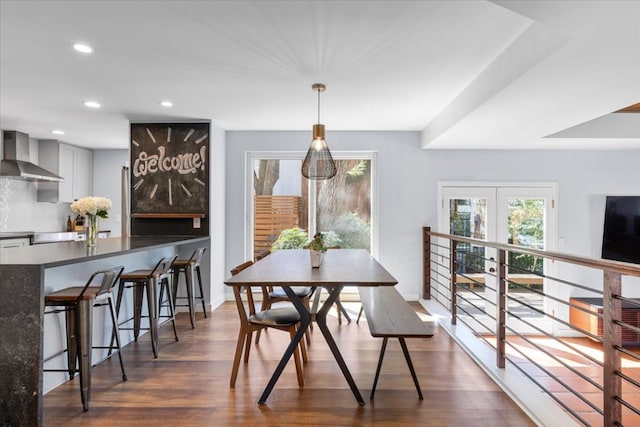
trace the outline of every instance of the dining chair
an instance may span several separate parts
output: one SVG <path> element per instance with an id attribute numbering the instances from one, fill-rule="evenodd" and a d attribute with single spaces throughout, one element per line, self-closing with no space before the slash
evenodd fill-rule
<path id="1" fill-rule="evenodd" d="M 234 389 L 240 362 L 244 347 L 244 363 L 248 363 L 253 332 L 260 331 L 267 328 L 289 331 L 292 340 L 295 335 L 301 318 L 294 306 L 280 307 L 256 312 L 251 286 L 234 286 L 233 290 L 240 321 L 240 328 L 235 352 L 230 385 Z M 302 365 L 300 354 L 301 352 L 303 362 L 307 359 L 305 342 L 300 340 L 300 351 L 296 349 L 294 356 L 298 383 L 301 388 L 304 384 Z M 253 264 L 251 260 L 234 267 L 230 272 L 234 276 Z M 246 304 L 241 294 L 243 290 L 246 294 Z"/>
<path id="2" fill-rule="evenodd" d="M 262 296 L 261 311 L 263 311 L 271 309 L 273 304 L 280 302 L 290 302 L 289 298 L 281 287 L 265 286 L 261 286 Z M 291 287 L 295 293 L 301 300 L 305 306 L 310 312 L 310 301 L 315 289 L 312 287 Z M 311 323 L 305 334 L 307 344 L 310 344 L 310 333 L 309 331 L 313 329 L 313 323 Z M 255 343 L 258 344 L 260 339 L 261 331 L 257 331 Z"/>
<path id="3" fill-rule="evenodd" d="M 338 317 L 339 324 L 342 324 L 342 317 L 344 316 L 349 324 L 351 322 L 351 318 L 348 312 L 342 303 L 340 299 L 340 293 L 334 303 Z M 313 306 L 315 311 L 319 306 L 321 298 L 321 290 L 323 289 L 318 289 L 315 293 L 314 301 Z M 329 293 L 332 292 L 330 288 L 325 287 L 324 289 Z"/>
<path id="4" fill-rule="evenodd" d="M 280 302 L 290 302 L 289 298 L 281 287 L 265 286 L 261 286 L 262 296 L 261 311 L 271 309 L 273 304 Z M 309 312 L 310 310 L 310 300 L 315 290 L 315 287 L 292 287 L 295 293 L 301 300 Z M 305 334 L 307 344 L 310 344 L 310 330 L 313 331 L 313 323 L 311 323 Z M 261 336 L 261 331 L 257 331 L 255 343 L 258 344 Z M 256 259 L 259 260 L 270 254 L 270 252 L 268 252 Z"/>
<path id="5" fill-rule="evenodd" d="M 338 320 L 339 324 L 342 324 L 342 319 L 343 315 L 346 319 L 348 323 L 352 322 L 348 312 L 344 306 L 343 305 L 340 298 L 340 294 L 339 294 L 335 302 L 337 312 L 338 316 Z"/>

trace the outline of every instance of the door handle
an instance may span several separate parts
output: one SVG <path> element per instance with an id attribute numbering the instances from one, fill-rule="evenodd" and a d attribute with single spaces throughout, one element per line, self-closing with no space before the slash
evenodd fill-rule
<path id="1" fill-rule="evenodd" d="M 495 273 L 496 269 L 495 271 L 495 268 L 491 267 L 489 270 L 490 273 Z"/>

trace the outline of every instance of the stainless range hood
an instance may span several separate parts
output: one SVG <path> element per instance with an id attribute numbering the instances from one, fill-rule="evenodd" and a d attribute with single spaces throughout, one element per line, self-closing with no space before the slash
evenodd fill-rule
<path id="1" fill-rule="evenodd" d="M 55 182 L 64 181 L 64 178 L 50 172 L 34 164 L 29 161 L 29 136 L 25 133 L 14 131 L 3 131 L 3 141 L 4 157 L 0 164 L 0 176 L 32 181 L 49 182 Z"/>

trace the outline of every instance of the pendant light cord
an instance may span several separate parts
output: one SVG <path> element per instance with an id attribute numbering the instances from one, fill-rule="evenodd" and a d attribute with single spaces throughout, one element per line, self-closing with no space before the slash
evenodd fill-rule
<path id="1" fill-rule="evenodd" d="M 320 124 L 320 92 L 322 92 L 318 89 L 317 91 L 318 95 L 318 116 L 317 123 Z"/>

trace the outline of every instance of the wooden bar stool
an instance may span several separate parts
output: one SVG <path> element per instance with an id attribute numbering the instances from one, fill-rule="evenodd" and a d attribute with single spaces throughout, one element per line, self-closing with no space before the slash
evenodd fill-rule
<path id="1" fill-rule="evenodd" d="M 45 307 L 64 307 L 44 312 L 48 314 L 64 312 L 66 320 L 67 360 L 67 369 L 43 369 L 43 372 L 68 372 L 72 380 L 78 371 L 80 379 L 80 393 L 84 411 L 88 411 L 89 407 L 91 384 L 92 348 L 99 349 L 108 349 L 111 356 L 113 345 L 113 339 L 115 339 L 122 375 L 123 381 L 127 380 L 121 352 L 117 318 L 114 307 L 112 295 L 113 289 L 124 268 L 120 266 L 112 269 L 103 270 L 93 273 L 85 285 L 66 288 L 45 296 Z M 99 307 L 108 305 L 113 326 L 111 343 L 109 347 L 103 346 L 92 346 L 92 327 L 93 307 Z"/>
<path id="2" fill-rule="evenodd" d="M 176 259 L 172 265 L 173 275 L 173 289 L 174 307 L 181 307 L 188 306 L 190 315 L 191 327 L 195 329 L 195 300 L 196 298 L 201 300 L 204 315 L 205 319 L 207 316 L 200 266 L 200 262 L 203 255 L 206 250 L 206 246 L 195 250 L 190 259 Z M 185 283 L 187 297 L 178 297 L 178 288 L 180 273 L 184 273 Z M 197 277 L 198 281 L 200 295 L 196 296 L 194 290 L 194 272 Z M 176 304 L 177 299 L 187 299 L 188 304 Z"/>
<path id="3" fill-rule="evenodd" d="M 173 304 L 170 268 L 177 256 L 160 259 L 153 269 L 146 269 L 123 273 L 120 278 L 120 287 L 118 293 L 116 308 L 117 316 L 120 312 L 123 294 L 125 289 L 134 288 L 134 312 L 132 317 L 120 322 L 120 326 L 133 320 L 133 327 L 120 327 L 120 330 L 133 330 L 135 342 L 138 338 L 140 329 L 150 329 L 151 341 L 154 358 L 158 358 L 158 328 L 172 320 L 175 340 L 178 341 L 178 337 L 175 318 L 175 310 Z M 146 291 L 148 315 L 142 316 L 142 303 L 144 291 Z M 149 328 L 141 328 L 141 321 L 142 317 L 147 317 L 149 322 Z M 160 310 L 167 306 L 169 315 L 162 315 Z M 156 300 L 156 286 L 160 287 L 159 295 Z M 166 320 L 160 324 L 161 318 Z"/>

